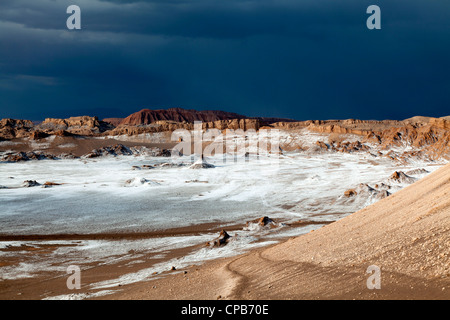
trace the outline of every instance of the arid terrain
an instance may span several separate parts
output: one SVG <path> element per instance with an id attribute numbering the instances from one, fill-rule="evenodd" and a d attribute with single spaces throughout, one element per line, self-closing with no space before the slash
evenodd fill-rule
<path id="1" fill-rule="evenodd" d="M 41 122 L 19 119 L 0 120 L 0 198 L 2 209 L 0 216 L 0 299 L 449 299 L 450 191 L 450 121 L 448 117 L 436 118 L 418 116 L 403 120 L 319 120 L 297 121 L 288 119 L 256 118 L 220 111 L 198 111 L 175 108 L 167 110 L 142 110 L 124 118 L 73 117 L 66 119 L 48 118 Z M 73 291 L 66 287 L 68 265 L 79 265 L 82 271 L 82 289 Z M 381 289 L 367 289 L 368 266 L 378 266 L 381 271 Z"/>
<path id="2" fill-rule="evenodd" d="M 216 111 L 198 111 L 175 108 L 167 110 L 152 110 L 144 109 L 125 118 L 113 118 L 101 120 L 95 117 L 82 116 L 65 119 L 56 119 L 48 118 L 37 124 L 29 120 L 4 119 L 0 121 L 0 150 L 4 153 L 3 158 L 7 161 L 20 159 L 21 155 L 26 159 L 26 154 L 14 155 L 5 151 L 36 152 L 41 157 L 80 156 L 88 153 L 94 149 L 110 146 L 119 143 L 129 146 L 141 146 L 152 147 L 157 145 L 168 148 L 175 145 L 172 133 L 176 130 L 194 130 L 194 121 L 201 121 L 203 130 L 219 130 L 224 133 L 228 130 L 269 130 L 276 129 L 287 133 L 280 141 L 281 149 L 287 151 L 297 150 L 302 151 L 320 149 L 341 152 L 353 152 L 364 151 L 371 152 L 377 156 L 395 157 L 401 160 L 410 157 L 434 159 L 449 158 L 450 121 L 448 117 L 434 118 L 418 116 L 401 121 L 393 120 L 376 121 L 368 120 L 317 120 L 299 121 L 268 118 L 249 118 L 231 113 Z M 315 141 L 305 141 L 301 138 L 303 133 L 317 134 Z M 393 150 L 403 147 L 401 153 Z M 18 159 L 9 159 L 18 155 Z"/>
<path id="3" fill-rule="evenodd" d="M 137 284 L 106 298 L 129 299 L 328 299 L 450 299 L 450 292 L 450 196 L 450 165 L 446 165 L 429 176 L 389 197 L 344 218 L 312 232 L 266 248 L 258 249 L 240 256 L 207 263 L 199 267 L 193 267 L 168 278 Z M 370 288 L 366 285 L 373 271 L 367 271 L 370 266 L 380 267 L 380 288 Z"/>

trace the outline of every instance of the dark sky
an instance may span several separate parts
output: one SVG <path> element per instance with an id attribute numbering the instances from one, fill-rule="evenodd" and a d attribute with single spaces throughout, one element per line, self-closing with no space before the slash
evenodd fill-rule
<path id="1" fill-rule="evenodd" d="M 247 0 L 152 0 L 148 1 L 120 0 L 0 0 L 0 117 L 41 120 L 47 117 L 65 117 L 83 115 L 106 117 L 123 117 L 144 108 L 159 109 L 178 107 L 201 110 L 223 110 L 251 116 L 286 117 L 300 120 L 313 119 L 403 119 L 416 115 L 441 117 L 450 114 L 450 1 L 446 0 Z M 367 30 L 367 7 L 373 3 L 381 7 L 381 30 Z M 81 8 L 81 30 L 68 30 L 66 8 L 74 3 Z"/>

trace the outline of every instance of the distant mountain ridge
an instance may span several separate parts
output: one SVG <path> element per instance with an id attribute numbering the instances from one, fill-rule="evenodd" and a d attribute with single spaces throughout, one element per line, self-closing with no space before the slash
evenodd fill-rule
<path id="1" fill-rule="evenodd" d="M 310 150 L 301 136 L 305 135 L 311 138 L 310 133 L 318 138 L 313 147 L 321 151 L 340 152 L 372 151 L 373 156 L 380 153 L 400 161 L 413 157 L 432 159 L 450 159 L 450 121 L 445 117 L 437 118 L 417 116 L 403 120 L 361 120 L 357 119 L 331 120 L 282 121 L 274 118 L 248 117 L 233 113 L 218 111 L 198 111 L 175 108 L 166 110 L 154 110 L 144 109 L 124 119 L 115 119 L 119 125 L 100 120 L 96 117 L 79 116 L 62 119 L 49 118 L 37 125 L 29 120 L 5 119 L 0 120 L 0 150 L 7 151 L 17 144 L 23 147 L 20 151 L 30 150 L 29 140 L 39 140 L 55 136 L 49 141 L 81 137 L 106 137 L 110 139 L 118 138 L 128 140 L 145 138 L 151 140 L 154 133 L 170 133 L 180 129 L 191 131 L 195 129 L 194 121 L 202 121 L 202 130 L 216 129 L 222 132 L 226 130 L 263 130 L 276 129 L 293 136 L 283 142 L 281 148 L 287 151 Z M 154 137 L 157 142 L 172 143 L 165 135 L 158 134 Z M 400 155 L 393 149 L 408 146 L 409 150 L 405 151 Z M 349 138 L 359 137 L 357 141 L 350 141 Z M 7 142 L 15 139 L 22 139 L 17 141 Z"/>

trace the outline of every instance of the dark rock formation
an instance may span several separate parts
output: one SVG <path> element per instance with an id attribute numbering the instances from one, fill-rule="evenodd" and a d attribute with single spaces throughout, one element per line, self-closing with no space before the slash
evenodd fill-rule
<path id="1" fill-rule="evenodd" d="M 217 239 L 207 243 L 207 246 L 214 247 L 218 247 L 226 245 L 231 237 L 225 230 L 222 230 L 220 233 L 218 238 Z"/>
<path id="2" fill-rule="evenodd" d="M 22 187 L 31 187 L 40 186 L 41 184 L 34 180 L 26 180 L 22 183 Z"/>

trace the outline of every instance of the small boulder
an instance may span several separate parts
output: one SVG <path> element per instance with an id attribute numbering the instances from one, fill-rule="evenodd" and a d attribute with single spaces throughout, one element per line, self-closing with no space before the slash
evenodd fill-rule
<path id="1" fill-rule="evenodd" d="M 267 228 L 275 228 L 281 226 L 277 222 L 270 218 L 266 216 L 265 216 L 255 220 L 246 222 L 246 225 L 245 230 L 254 230 L 256 227 L 256 230 L 261 230 L 262 228 L 266 229 Z"/>
<path id="2" fill-rule="evenodd" d="M 31 187 L 40 186 L 41 184 L 34 180 L 26 180 L 22 183 L 22 187 Z"/>
<path id="3" fill-rule="evenodd" d="M 344 196 L 348 198 L 352 197 L 357 195 L 357 191 L 354 189 L 348 189 L 350 190 L 346 190 L 344 193 Z"/>
<path id="4" fill-rule="evenodd" d="M 258 225 L 262 226 L 263 227 L 268 225 L 272 225 L 275 224 L 275 221 L 270 218 L 266 216 L 259 218 L 258 221 Z"/>
<path id="5" fill-rule="evenodd" d="M 222 230 L 219 235 L 219 237 L 215 240 L 209 242 L 205 245 L 212 247 L 218 247 L 226 245 L 231 237 L 225 230 Z"/>

